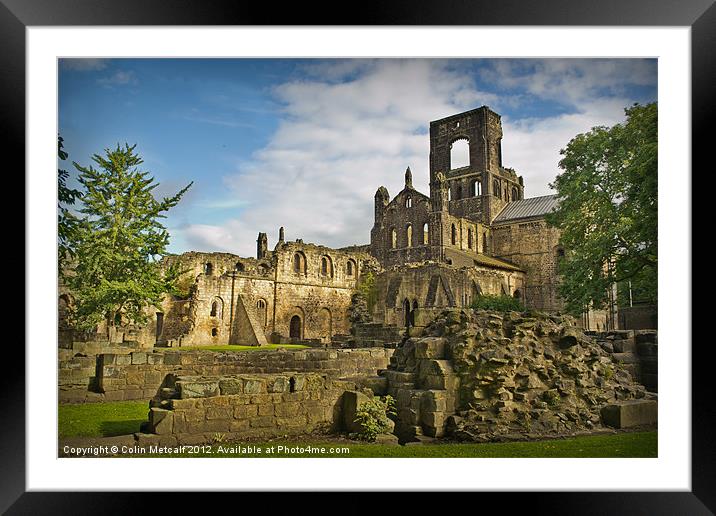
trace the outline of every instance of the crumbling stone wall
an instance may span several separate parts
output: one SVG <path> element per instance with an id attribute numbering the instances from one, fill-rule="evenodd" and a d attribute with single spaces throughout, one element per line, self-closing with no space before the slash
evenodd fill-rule
<path id="1" fill-rule="evenodd" d="M 629 424 L 655 423 L 656 398 L 633 379 L 628 370 L 598 343 L 578 329 L 571 318 L 552 315 L 534 315 L 468 310 L 452 310 L 445 312 L 425 328 L 420 338 L 408 340 L 397 349 L 388 372 L 382 373 L 388 380 L 387 390 L 398 395 L 399 421 L 396 430 L 406 433 L 440 436 L 443 432 L 456 438 L 480 441 L 532 435 L 562 435 L 598 428 L 607 420 L 625 424 L 622 415 L 635 413 Z"/>
<path id="2" fill-rule="evenodd" d="M 524 275 L 518 270 L 507 270 L 475 265 L 469 267 L 457 268 L 438 263 L 429 263 L 418 266 L 390 269 L 378 275 L 376 281 L 378 297 L 373 315 L 375 321 L 402 327 L 406 327 L 405 300 L 409 301 L 411 310 L 427 308 L 468 307 L 478 294 L 511 295 L 524 284 Z"/>
<path id="3" fill-rule="evenodd" d="M 563 308 L 563 304 L 558 295 L 558 262 L 561 249 L 559 245 L 560 232 L 556 228 L 548 226 L 544 218 L 530 220 L 519 220 L 493 226 L 492 231 L 494 255 L 498 257 L 518 265 L 526 272 L 526 280 L 524 298 L 525 305 L 530 308 L 543 311 L 558 311 Z"/>
<path id="4" fill-rule="evenodd" d="M 149 420 L 145 431 L 167 441 L 182 440 L 187 436 L 198 442 L 211 442 L 218 432 L 227 441 L 250 438 L 268 438 L 278 436 L 336 431 L 340 428 L 342 416 L 342 395 L 348 390 L 355 390 L 357 386 L 352 382 L 333 379 L 316 373 L 288 373 L 278 375 L 184 376 L 168 375 L 162 386 L 150 403 Z M 139 445 L 158 440 L 151 436 L 139 434 Z"/>
<path id="5" fill-rule="evenodd" d="M 127 354 L 103 354 L 98 356 L 96 386 L 102 397 L 98 400 L 112 401 L 148 399 L 152 397 L 166 374 L 196 375 L 267 374 L 287 371 L 308 372 L 318 372 L 334 377 L 372 376 L 387 366 L 394 349 L 375 348 L 371 349 L 334 349 L 275 350 L 222 353 L 207 351 L 164 351 L 146 352 L 138 351 Z"/>

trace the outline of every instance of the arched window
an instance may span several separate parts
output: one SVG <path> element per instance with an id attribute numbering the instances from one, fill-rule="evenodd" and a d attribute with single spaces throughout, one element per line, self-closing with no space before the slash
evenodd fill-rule
<path id="1" fill-rule="evenodd" d="M 514 187 L 512 189 L 512 201 L 516 201 L 519 200 L 518 188 Z"/>
<path id="2" fill-rule="evenodd" d="M 407 247 L 412 247 L 412 225 L 410 224 L 408 224 L 406 229 L 407 239 Z"/>
<path id="3" fill-rule="evenodd" d="M 243 263 L 241 262 L 237 262 L 235 266 L 235 270 L 239 272 L 243 272 L 245 269 L 245 267 Z"/>
<path id="4" fill-rule="evenodd" d="M 452 224 L 451 231 L 451 241 L 452 245 L 456 245 L 457 239 L 457 232 L 455 224 Z"/>
<path id="5" fill-rule="evenodd" d="M 213 264 L 209 262 L 206 262 L 204 266 L 204 273 L 207 275 L 212 275 L 213 273 Z"/>
<path id="6" fill-rule="evenodd" d="M 463 194 L 462 185 L 458 183 L 456 195 L 456 199 L 460 199 L 463 198 Z"/>
<path id="7" fill-rule="evenodd" d="M 473 236 L 472 229 L 468 229 L 468 248 L 471 249 L 473 248 Z"/>
<path id="8" fill-rule="evenodd" d="M 494 180 L 493 183 L 493 194 L 495 197 L 502 198 L 500 184 L 498 180 Z"/>
<path id="9" fill-rule="evenodd" d="M 450 184 L 448 184 L 448 190 L 447 188 L 448 197 L 448 201 L 451 201 L 452 199 L 452 185 Z"/>
<path id="10" fill-rule="evenodd" d="M 460 139 L 453 142 L 450 146 L 450 170 L 468 166 L 470 165 L 470 159 L 469 142 L 465 139 Z"/>
<path id="11" fill-rule="evenodd" d="M 476 179 L 477 180 L 472 180 L 470 183 L 470 196 L 473 197 L 481 195 L 481 185 L 480 181 Z"/>
<path id="12" fill-rule="evenodd" d="M 429 227 L 427 221 L 423 226 L 423 244 L 427 245 L 428 243 L 429 245 Z"/>
<path id="13" fill-rule="evenodd" d="M 355 265 L 353 261 L 354 260 L 348 260 L 346 268 L 347 276 L 351 277 L 354 275 Z"/>
<path id="14" fill-rule="evenodd" d="M 405 207 L 407 208 L 411 208 L 412 206 L 412 199 L 409 195 L 406 199 L 405 203 Z"/>
<path id="15" fill-rule="evenodd" d="M 217 337 L 218 335 L 218 328 L 212 328 L 211 332 L 211 336 L 213 337 Z"/>
<path id="16" fill-rule="evenodd" d="M 395 249 L 397 246 L 397 233 L 395 229 L 393 228 L 391 231 L 391 248 Z"/>
<path id="17" fill-rule="evenodd" d="M 257 308 L 257 312 L 258 318 L 262 325 L 266 326 L 267 320 L 267 302 L 263 299 L 259 299 L 256 304 Z"/>
<path id="18" fill-rule="evenodd" d="M 327 256 L 321 256 L 321 268 L 320 272 L 322 276 L 327 277 L 333 277 L 333 273 L 332 260 Z"/>
<path id="19" fill-rule="evenodd" d="M 211 307 L 210 316 L 212 317 L 216 317 L 218 312 L 218 310 L 217 301 L 213 301 Z"/>
<path id="20" fill-rule="evenodd" d="M 303 273 L 304 275 L 306 271 L 306 261 L 305 257 L 302 253 L 298 252 L 294 254 L 293 261 L 293 269 L 295 273 L 299 274 Z"/>
<path id="21" fill-rule="evenodd" d="M 516 299 L 521 300 L 522 296 L 521 297 L 521 293 L 519 289 L 516 289 L 513 294 L 513 297 Z"/>
<path id="22" fill-rule="evenodd" d="M 487 232 L 484 232 L 483 235 L 483 253 L 486 254 L 487 254 L 489 249 L 488 244 L 488 236 Z"/>

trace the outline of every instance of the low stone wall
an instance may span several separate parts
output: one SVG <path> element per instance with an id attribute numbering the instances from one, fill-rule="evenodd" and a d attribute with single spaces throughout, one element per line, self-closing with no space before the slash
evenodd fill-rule
<path id="1" fill-rule="evenodd" d="M 204 376 L 215 376 L 239 374 L 270 374 L 291 371 L 307 373 L 318 372 L 334 377 L 374 376 L 379 370 L 387 368 L 393 349 L 374 348 L 370 349 L 329 349 L 275 350 L 219 353 L 208 351 L 171 351 L 135 352 L 128 354 L 103 354 L 98 356 L 96 388 L 101 395 L 101 400 L 110 401 L 149 399 L 155 394 L 163 379 L 169 374 Z"/>
<path id="2" fill-rule="evenodd" d="M 278 436 L 333 432 L 340 430 L 342 417 L 342 397 L 346 391 L 356 391 L 354 382 L 332 379 L 329 375 L 312 373 L 285 373 L 266 375 L 196 376 L 167 376 L 156 397 L 150 401 L 149 420 L 144 427 L 144 433 L 138 434 L 138 444 L 211 443 L 221 433 L 221 440 L 230 441 L 249 438 L 268 438 Z"/>
<path id="3" fill-rule="evenodd" d="M 651 392 L 657 392 L 658 386 L 658 336 L 656 330 L 622 330 L 620 331 L 598 332 L 585 332 L 590 336 L 606 351 L 631 374 L 634 379 L 643 385 Z"/>

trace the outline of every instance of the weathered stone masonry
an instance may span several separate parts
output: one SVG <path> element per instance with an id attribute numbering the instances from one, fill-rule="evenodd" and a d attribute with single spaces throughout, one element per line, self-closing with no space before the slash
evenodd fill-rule
<path id="1" fill-rule="evenodd" d="M 374 376 L 378 370 L 386 368 L 393 353 L 392 349 L 374 348 L 366 349 L 326 350 L 322 349 L 284 350 L 222 353 L 207 351 L 166 351 L 146 352 L 138 351 L 127 354 L 101 354 L 96 357 L 96 377 L 85 379 L 77 389 L 60 390 L 60 401 L 113 401 L 147 399 L 153 397 L 167 374 L 196 375 L 265 374 L 288 371 L 305 372 L 318 372 L 334 377 Z M 94 392 L 88 393 L 88 383 Z"/>

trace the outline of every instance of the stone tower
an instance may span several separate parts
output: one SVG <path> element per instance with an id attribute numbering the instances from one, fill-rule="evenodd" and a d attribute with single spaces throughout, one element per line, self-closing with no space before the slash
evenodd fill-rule
<path id="1" fill-rule="evenodd" d="M 435 185 L 436 175 L 441 172 L 445 175 L 449 192 L 449 210 L 452 215 L 467 218 L 479 222 L 489 223 L 509 201 L 523 199 L 523 183 L 513 170 L 504 168 L 502 162 L 502 132 L 501 117 L 486 106 L 435 121 L 430 123 L 430 184 Z M 467 142 L 469 153 L 469 164 L 455 169 L 451 161 L 451 154 L 454 144 L 463 141 Z"/>
<path id="2" fill-rule="evenodd" d="M 257 259 L 262 259 L 266 258 L 268 250 L 268 246 L 267 235 L 266 233 L 259 232 L 257 240 Z"/>

